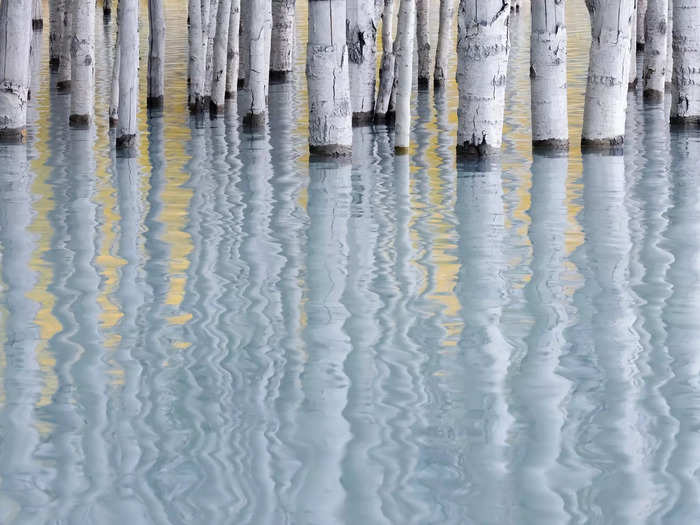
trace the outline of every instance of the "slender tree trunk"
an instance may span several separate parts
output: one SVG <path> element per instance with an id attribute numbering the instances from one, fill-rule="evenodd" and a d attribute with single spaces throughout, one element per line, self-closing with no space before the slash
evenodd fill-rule
<path id="1" fill-rule="evenodd" d="M 633 4 L 633 10 L 631 27 L 629 63 L 628 84 L 628 90 L 636 90 L 638 76 L 637 71 L 637 26 L 636 21 L 638 4 L 638 0 L 632 0 Z"/>
<path id="2" fill-rule="evenodd" d="M 119 47 L 120 51 L 119 62 L 119 102 L 116 141 L 116 149 L 127 156 L 131 156 L 134 152 L 136 144 L 138 104 L 138 91 L 139 39 L 138 22 L 139 4 L 138 0 L 119 0 L 118 16 L 119 26 Z"/>
<path id="3" fill-rule="evenodd" d="M 458 63 L 457 78 L 459 91 L 457 152 L 461 155 L 482 157 L 497 153 L 501 146 L 507 69 L 510 43 L 508 33 L 510 8 L 508 0 L 487 0 L 476 3 L 470 0 L 460 0 L 458 15 Z"/>
<path id="4" fill-rule="evenodd" d="M 661 102 L 664 98 L 665 88 L 667 45 L 667 32 L 668 0 L 648 0 L 647 7 L 645 34 L 645 46 L 643 76 L 644 84 L 644 98 Z"/>
<path id="5" fill-rule="evenodd" d="M 668 0 L 667 22 L 666 39 L 667 39 L 666 50 L 665 85 L 665 91 L 671 91 L 672 87 L 673 63 L 673 5 L 675 0 Z"/>
<path id="6" fill-rule="evenodd" d="M 589 149 L 599 149 L 610 152 L 621 149 L 624 139 L 630 59 L 631 28 L 634 21 L 634 0 L 620 0 L 616 1 L 586 0 L 590 15 L 592 36 L 589 58 L 589 66 L 585 98 L 582 140 L 582 147 Z"/>
<path id="7" fill-rule="evenodd" d="M 60 60 L 61 48 L 61 44 L 63 36 L 63 30 L 65 6 L 65 0 L 50 0 L 49 8 L 50 12 L 49 52 L 49 62 L 50 70 L 54 72 L 58 70 Z"/>
<path id="8" fill-rule="evenodd" d="M 295 34 L 295 6 L 296 0 L 272 0 L 272 23 L 270 69 L 270 80 L 274 82 L 286 82 L 293 71 L 294 62 Z"/>
<path id="9" fill-rule="evenodd" d="M 202 26 L 202 4 L 200 0 L 189 0 L 188 6 L 189 18 L 189 37 L 190 41 L 189 54 L 189 72 L 190 80 L 188 104 L 191 112 L 200 113 L 204 111 L 204 92 L 205 56 L 202 56 L 202 37 L 203 33 Z"/>
<path id="10" fill-rule="evenodd" d="M 643 50 L 645 47 L 645 23 L 647 8 L 647 0 L 637 0 L 636 23 L 636 41 L 638 50 Z"/>
<path id="11" fill-rule="evenodd" d="M 73 6 L 72 5 L 75 0 L 64 0 L 64 7 L 62 24 L 61 41 L 59 47 L 60 54 L 57 75 L 57 90 L 64 93 L 70 91 L 71 87 L 71 53 Z"/>
<path id="12" fill-rule="evenodd" d="M 250 53 L 250 41 L 249 37 L 250 33 L 249 21 L 250 17 L 250 0 L 242 0 L 240 8 L 239 47 L 239 55 L 240 59 L 239 63 L 238 84 L 239 89 L 244 87 L 246 76 L 248 72 L 248 64 Z"/>
<path id="13" fill-rule="evenodd" d="M 397 63 L 397 96 L 395 130 L 395 154 L 408 154 L 410 145 L 411 111 L 411 97 L 413 73 L 413 53 L 414 41 L 416 34 L 416 0 L 401 0 L 398 22 L 398 44 L 395 51 Z"/>
<path id="14" fill-rule="evenodd" d="M 350 63 L 349 67 L 350 87 L 353 125 L 358 126 L 370 124 L 373 119 L 376 78 L 376 27 L 374 21 L 375 7 L 374 0 L 347 0 L 347 30 L 346 34 L 348 53 Z"/>
<path id="15" fill-rule="evenodd" d="M 112 0 L 103 0 L 103 17 L 108 19 L 111 15 L 112 7 Z"/>
<path id="16" fill-rule="evenodd" d="M 95 0 L 73 0 L 72 4 L 73 10 L 73 16 L 71 50 L 71 112 L 69 120 L 71 127 L 82 128 L 89 127 L 94 117 L 95 39 L 94 29 L 95 17 Z"/>
<path id="17" fill-rule="evenodd" d="M 217 22 L 218 8 L 219 0 L 210 0 L 207 30 L 207 44 L 206 57 L 205 80 L 205 88 L 204 92 L 206 105 L 208 106 L 211 100 L 211 94 L 213 78 L 213 51 Z"/>
<path id="18" fill-rule="evenodd" d="M 531 65 L 530 69 L 531 89 L 532 136 L 533 148 L 539 150 L 567 150 L 569 145 L 568 134 L 567 99 L 567 31 L 565 21 L 565 2 L 561 0 L 533 0 L 531 4 L 532 23 L 531 42 Z"/>
<path id="19" fill-rule="evenodd" d="M 429 87 L 431 63 L 430 54 L 429 23 L 429 18 L 430 0 L 415 0 L 415 7 L 417 19 L 416 30 L 416 37 L 418 61 L 418 87 L 422 89 Z"/>
<path id="20" fill-rule="evenodd" d="M 342 156 L 350 156 L 352 152 L 352 126 L 351 105 L 349 89 L 348 56 L 346 42 L 346 0 L 310 0 L 308 6 L 308 37 L 306 73 L 308 85 L 309 107 L 309 148 L 312 155 L 337 157 Z"/>
<path id="21" fill-rule="evenodd" d="M 384 0 L 384 7 L 382 17 L 382 59 L 380 71 L 380 80 L 379 87 L 375 109 L 375 121 L 380 122 L 386 120 L 389 107 L 394 80 L 395 58 L 393 51 L 393 10 L 394 0 Z"/>
<path id="22" fill-rule="evenodd" d="M 244 123 L 247 127 L 255 129 L 264 126 L 267 109 L 267 104 L 269 81 L 269 74 L 271 31 L 272 21 L 270 0 L 250 0 L 249 21 L 250 34 L 249 39 L 249 48 L 248 71 L 246 77 L 246 89 L 248 97 L 248 108 L 244 117 Z M 312 3 L 320 0 L 312 0 Z"/>
<path id="23" fill-rule="evenodd" d="M 225 104 L 227 80 L 227 57 L 231 12 L 231 0 L 219 0 L 216 33 L 214 44 L 212 91 L 210 106 L 210 111 L 211 115 L 223 114 L 225 108 Z"/>
<path id="24" fill-rule="evenodd" d="M 227 62 L 226 89 L 225 98 L 232 98 L 236 97 L 238 86 L 240 55 L 239 49 L 240 35 L 240 19 L 241 7 L 240 0 L 232 0 L 228 36 Z"/>
<path id="25" fill-rule="evenodd" d="M 673 73 L 671 111 L 671 122 L 675 124 L 700 124 L 700 3 L 696 0 L 674 0 L 673 9 L 674 16 L 673 45 Z"/>
<path id="26" fill-rule="evenodd" d="M 443 88 L 447 80 L 448 57 L 452 50 L 452 32 L 454 13 L 454 0 L 440 0 L 439 27 L 434 74 L 434 86 L 437 88 Z"/>
<path id="27" fill-rule="evenodd" d="M 3 0 L 0 4 L 0 142 L 9 143 L 20 143 L 24 141 L 26 133 L 29 71 L 29 60 L 32 30 L 31 32 L 32 6 L 31 0 Z"/>
<path id="28" fill-rule="evenodd" d="M 111 82 L 111 88 L 109 114 L 109 125 L 112 130 L 117 127 L 119 116 L 119 84 L 121 59 L 120 40 L 120 31 L 117 30 L 114 59 Z"/>
<path id="29" fill-rule="evenodd" d="M 34 31 L 39 31 L 43 30 L 43 0 L 33 0 L 32 13 L 32 27 Z"/>
<path id="30" fill-rule="evenodd" d="M 166 33 L 163 0 L 149 0 L 149 48 L 147 96 L 147 108 L 162 108 L 164 104 L 165 80 L 165 43 Z"/>

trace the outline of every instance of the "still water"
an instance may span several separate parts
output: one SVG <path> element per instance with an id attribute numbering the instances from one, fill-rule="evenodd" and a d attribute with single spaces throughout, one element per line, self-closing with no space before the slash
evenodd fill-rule
<path id="1" fill-rule="evenodd" d="M 532 157 L 530 152 L 528 66 L 529 19 L 526 8 L 514 21 L 503 155 L 485 164 L 468 165 L 455 162 L 456 93 L 415 92 L 412 155 L 393 159 L 391 136 L 384 127 L 356 129 L 353 165 L 307 162 L 305 81 L 303 77 L 306 2 L 299 4 L 298 75 L 293 83 L 270 88 L 270 126 L 258 135 L 242 132 L 234 105 L 223 120 L 195 122 L 185 114 L 186 54 L 185 13 L 180 1 L 168 4 L 168 104 L 164 115 L 141 115 L 140 156 L 134 160 L 113 157 L 106 123 L 114 26 L 97 21 L 97 127 L 89 132 L 68 130 L 69 97 L 55 92 L 47 67 L 47 32 L 35 36 L 34 83 L 28 146 L 0 148 L 0 523 L 5 524 L 538 524 L 688 524 L 700 522 L 700 245 L 700 134 L 667 130 L 664 106 L 643 106 L 640 94 L 631 92 L 625 157 L 582 156 L 578 150 L 588 45 L 584 3 L 569 2 L 571 155 L 567 158 Z"/>

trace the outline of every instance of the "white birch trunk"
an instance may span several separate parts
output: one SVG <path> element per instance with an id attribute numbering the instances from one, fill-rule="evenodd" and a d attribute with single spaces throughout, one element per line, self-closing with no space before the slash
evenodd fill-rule
<path id="1" fill-rule="evenodd" d="M 590 13 L 592 37 L 589 58 L 589 65 L 585 98 L 582 140 L 582 147 L 611 151 L 622 146 L 624 140 L 631 43 L 631 28 L 633 23 L 634 7 L 634 0 L 587 0 L 587 5 Z"/>
<path id="2" fill-rule="evenodd" d="M 673 74 L 671 108 L 671 122 L 677 124 L 700 124 L 700 3 L 696 0 L 674 0 L 673 59 Z"/>
<path id="3" fill-rule="evenodd" d="M 667 28 L 666 35 L 667 41 L 666 50 L 667 52 L 666 56 L 665 79 L 665 90 L 671 91 L 673 68 L 673 8 L 674 0 L 668 0 L 667 23 Z"/>
<path id="4" fill-rule="evenodd" d="M 109 114 L 109 124 L 110 128 L 116 128 L 118 122 L 119 100 L 119 84 L 121 56 L 120 43 L 120 33 L 118 29 L 116 38 L 115 51 L 112 73 Z"/>
<path id="5" fill-rule="evenodd" d="M 231 0 L 220 0 L 218 8 L 216 34 L 214 42 L 213 59 L 213 67 L 212 90 L 210 106 L 210 113 L 213 115 L 223 114 L 225 108 L 225 104 L 227 80 L 227 58 L 231 12 Z"/>
<path id="6" fill-rule="evenodd" d="M 410 145 L 411 111 L 411 99 L 413 72 L 413 47 L 417 29 L 416 20 L 416 0 L 401 0 L 398 21 L 398 31 L 397 46 L 395 50 L 397 65 L 397 81 L 396 88 L 397 92 L 395 130 L 395 154 L 408 154 Z"/>
<path id="7" fill-rule="evenodd" d="M 244 116 L 244 123 L 247 127 L 255 129 L 264 126 L 267 109 L 267 100 L 268 94 L 271 33 L 272 20 L 270 0 L 250 0 L 249 21 L 249 47 L 248 70 L 246 76 L 246 93 L 248 97 L 246 114 Z"/>
<path id="8" fill-rule="evenodd" d="M 430 0 L 415 0 L 415 7 L 417 20 L 416 27 L 416 36 L 418 63 L 417 62 L 418 69 L 417 73 L 418 77 L 418 88 L 428 88 L 429 86 L 431 64 L 430 53 L 429 24 L 429 18 Z"/>
<path id="9" fill-rule="evenodd" d="M 346 38 L 346 0 L 308 0 L 308 37 L 306 73 L 308 85 L 309 109 L 309 148 L 312 155 L 337 157 L 342 156 L 350 156 L 352 152 L 352 123 Z"/>
<path id="10" fill-rule="evenodd" d="M 108 18 L 111 16 L 112 6 L 112 0 L 103 0 L 103 17 Z"/>
<path id="11" fill-rule="evenodd" d="M 376 78 L 376 27 L 374 22 L 375 6 L 374 0 L 347 0 L 347 29 L 346 36 L 349 61 L 349 74 L 353 125 L 367 125 L 373 120 Z"/>
<path id="12" fill-rule="evenodd" d="M 206 57 L 205 80 L 205 90 L 204 88 L 205 101 L 207 105 L 210 103 L 213 77 L 213 49 L 217 23 L 216 19 L 218 14 L 218 8 L 219 0 L 210 0 L 209 5 L 209 11 L 207 29 L 207 42 Z"/>
<path id="13" fill-rule="evenodd" d="M 440 0 L 439 26 L 438 39 L 436 53 L 434 75 L 434 86 L 437 88 L 443 88 L 447 80 L 448 57 L 452 50 L 452 32 L 454 13 L 454 0 Z"/>
<path id="14" fill-rule="evenodd" d="M 667 45 L 667 32 L 668 0 L 648 0 L 645 31 L 645 47 L 643 73 L 642 77 L 644 82 L 644 98 L 661 102 L 664 98 L 665 88 Z"/>
<path id="15" fill-rule="evenodd" d="M 164 104 L 165 80 L 165 41 L 166 33 L 163 0 L 149 0 L 149 47 L 147 97 L 147 108 L 162 108 Z"/>
<path id="16" fill-rule="evenodd" d="M 43 31 L 43 0 L 33 0 L 32 13 L 32 27 L 34 31 Z"/>
<path id="17" fill-rule="evenodd" d="M 249 39 L 250 29 L 249 24 L 250 0 L 243 0 L 241 3 L 240 13 L 239 44 L 239 53 L 240 53 L 238 85 L 239 89 L 244 87 L 246 76 L 248 72 L 249 51 Z"/>
<path id="18" fill-rule="evenodd" d="M 82 128 L 89 127 L 94 118 L 95 40 L 94 26 L 95 20 L 95 2 L 91 0 L 73 0 L 72 4 L 73 10 L 73 17 L 71 47 L 71 112 L 69 121 L 71 127 Z"/>
<path id="19" fill-rule="evenodd" d="M 57 90 L 64 93 L 70 91 L 71 87 L 71 52 L 73 7 L 72 6 L 73 0 L 64 0 L 64 9 L 63 13 L 61 41 L 59 47 L 60 54 L 57 75 Z"/>
<path id="20" fill-rule="evenodd" d="M 204 92 L 205 56 L 202 56 L 202 37 L 203 33 L 202 26 L 202 4 L 200 0 L 189 0 L 188 6 L 189 18 L 189 39 L 190 44 L 189 51 L 189 71 L 190 83 L 188 104 L 191 112 L 198 113 L 204 111 Z"/>
<path id="21" fill-rule="evenodd" d="M 29 60 L 32 31 L 31 27 L 32 5 L 31 0 L 3 0 L 0 4 L 0 142 L 9 143 L 20 143 L 24 141 L 26 134 L 29 70 Z"/>
<path id="22" fill-rule="evenodd" d="M 227 61 L 226 88 L 225 98 L 235 98 L 237 93 L 238 86 L 240 55 L 239 47 L 240 37 L 240 19 L 241 7 L 240 0 L 232 0 L 228 36 Z"/>
<path id="23" fill-rule="evenodd" d="M 647 0 L 637 0 L 636 23 L 636 41 L 638 50 L 643 50 L 645 46 L 645 23 L 647 8 Z"/>
<path id="24" fill-rule="evenodd" d="M 289 78 L 293 70 L 294 63 L 295 33 L 295 6 L 296 0 L 272 0 L 272 22 L 271 45 L 270 68 L 270 80 L 276 82 L 286 82 Z"/>
<path id="25" fill-rule="evenodd" d="M 130 156 L 135 149 L 136 143 L 138 103 L 138 94 L 139 82 L 138 78 L 139 56 L 139 39 L 138 22 L 139 4 L 138 0 L 120 0 L 118 9 L 119 31 L 119 59 L 120 63 L 119 70 L 119 101 L 116 146 L 117 150 Z"/>
<path id="26" fill-rule="evenodd" d="M 631 27 L 630 42 L 629 67 L 628 80 L 628 90 L 635 90 L 637 83 L 637 60 L 636 56 L 637 52 L 637 25 L 636 21 L 637 13 L 638 0 L 633 0 L 633 10 Z"/>
<path id="27" fill-rule="evenodd" d="M 61 48 L 61 44 L 63 36 L 63 29 L 65 5 L 65 0 L 50 0 L 49 7 L 50 28 L 49 37 L 49 65 L 51 71 L 57 71 L 60 63 Z"/>
<path id="28" fill-rule="evenodd" d="M 498 151 L 501 147 L 507 67 L 510 43 L 508 33 L 510 9 L 508 0 L 488 0 L 477 3 L 470 0 L 460 0 L 458 15 L 458 43 L 457 47 L 458 61 L 457 79 L 459 91 L 457 152 L 461 155 L 478 157 L 491 155 Z"/>
<path id="29" fill-rule="evenodd" d="M 531 4 L 532 29 L 531 36 L 531 65 L 530 69 L 531 89 L 532 136 L 533 148 L 540 150 L 568 150 L 567 81 L 567 31 L 565 21 L 565 2 L 561 0 L 533 0 Z"/>
<path id="30" fill-rule="evenodd" d="M 377 101 L 375 105 L 375 121 L 382 121 L 386 119 L 389 108 L 394 81 L 395 59 L 393 51 L 393 10 L 394 0 L 384 0 L 384 8 L 382 16 L 382 59 L 380 71 L 380 80 Z"/>

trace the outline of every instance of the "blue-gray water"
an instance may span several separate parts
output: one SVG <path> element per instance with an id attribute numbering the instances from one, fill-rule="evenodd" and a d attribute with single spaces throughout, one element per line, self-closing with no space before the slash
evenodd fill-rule
<path id="1" fill-rule="evenodd" d="M 37 69 L 27 147 L 0 147 L 0 523 L 5 524 L 448 524 L 690 524 L 700 522 L 700 151 L 699 131 L 669 132 L 663 106 L 644 106 L 639 93 L 631 93 L 625 157 L 581 156 L 578 146 L 587 47 L 584 6 L 570 1 L 570 113 L 573 150 L 568 158 L 532 157 L 529 150 L 528 14 L 515 19 L 503 155 L 487 164 L 467 165 L 455 161 L 455 90 L 416 93 L 412 155 L 395 158 L 387 128 L 356 130 L 353 165 L 307 163 L 302 35 L 295 83 L 270 87 L 270 126 L 258 135 L 241 132 L 234 106 L 224 120 L 192 122 L 184 112 L 185 50 L 181 7 L 169 4 L 169 95 L 165 116 L 141 116 L 140 157 L 120 160 L 110 154 L 105 114 L 114 27 L 98 22 L 98 126 L 91 132 L 68 130 L 69 97 L 55 93 L 46 65 L 46 32 Z M 301 30 L 306 3 L 300 2 Z"/>

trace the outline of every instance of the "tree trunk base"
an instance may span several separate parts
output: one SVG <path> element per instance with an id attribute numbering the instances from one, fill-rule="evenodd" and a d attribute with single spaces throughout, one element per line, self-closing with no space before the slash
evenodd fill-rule
<path id="1" fill-rule="evenodd" d="M 210 116 L 213 119 L 225 116 L 226 104 L 218 105 L 214 102 L 210 100 L 209 106 L 209 110 Z"/>
<path id="2" fill-rule="evenodd" d="M 118 123 L 118 118 L 110 117 L 109 118 L 109 127 L 110 129 L 114 129 L 117 127 Z"/>
<path id="3" fill-rule="evenodd" d="M 537 140 L 532 140 L 532 146 L 533 152 L 541 154 L 563 153 L 568 151 L 570 143 L 568 139 L 559 139 L 549 138 L 551 139 Z"/>
<path id="4" fill-rule="evenodd" d="M 104 18 L 109 19 L 111 16 L 111 8 L 103 8 L 103 16 Z"/>
<path id="5" fill-rule="evenodd" d="M 691 129 L 700 128 L 700 116 L 694 116 L 682 117 L 680 116 L 670 117 L 670 124 L 673 128 L 678 129 Z"/>
<path id="6" fill-rule="evenodd" d="M 0 129 L 0 144 L 20 144 L 24 143 L 26 136 L 26 128 L 22 127 L 23 128 L 4 128 Z"/>
<path id="7" fill-rule="evenodd" d="M 477 144 L 466 142 L 465 143 L 457 145 L 456 152 L 458 157 L 466 159 L 477 159 L 487 157 L 495 156 L 500 150 L 484 142 Z"/>
<path id="8" fill-rule="evenodd" d="M 293 79 L 293 71 L 275 71 L 271 70 L 269 73 L 269 84 L 283 84 L 288 82 Z"/>
<path id="9" fill-rule="evenodd" d="M 588 139 L 582 136 L 581 143 L 581 150 L 586 153 L 593 152 L 608 155 L 617 156 L 623 154 L 624 136 L 620 135 L 620 136 L 604 139 Z"/>
<path id="10" fill-rule="evenodd" d="M 659 103 L 664 101 L 665 93 L 666 92 L 652 89 L 645 89 L 643 92 L 643 96 L 644 100 L 648 102 Z"/>
<path id="11" fill-rule="evenodd" d="M 56 57 L 52 57 L 49 61 L 49 68 L 50 72 L 57 72 L 59 68 L 60 62 L 60 58 Z"/>
<path id="12" fill-rule="evenodd" d="M 442 90 L 446 87 L 446 82 L 444 78 L 440 78 L 436 77 L 434 79 L 433 86 L 435 90 Z"/>
<path id="13" fill-rule="evenodd" d="M 43 19 L 33 19 L 32 22 L 32 27 L 33 31 L 43 31 Z"/>
<path id="14" fill-rule="evenodd" d="M 163 109 L 164 105 L 164 98 L 161 94 L 161 96 L 153 97 L 147 97 L 147 108 L 150 109 Z"/>
<path id="15" fill-rule="evenodd" d="M 228 100 L 236 99 L 237 97 L 237 91 L 226 91 L 225 94 L 225 99 Z"/>
<path id="16" fill-rule="evenodd" d="M 69 118 L 69 127 L 76 129 L 88 129 L 90 126 L 90 115 L 85 115 L 73 114 Z"/>
<path id="17" fill-rule="evenodd" d="M 374 111 L 369 111 L 367 112 L 356 112 L 352 114 L 352 127 L 361 127 L 368 126 L 372 124 L 375 118 Z"/>
<path id="18" fill-rule="evenodd" d="M 638 42 L 637 41 L 636 46 L 637 51 L 644 51 L 645 47 L 645 43 L 643 42 Z"/>
<path id="19" fill-rule="evenodd" d="M 237 87 L 239 90 L 245 87 L 245 79 L 241 78 L 240 77 L 237 81 Z"/>
<path id="20" fill-rule="evenodd" d="M 130 158 L 136 156 L 136 147 L 137 143 L 135 134 L 125 135 L 116 138 L 116 149 L 119 157 L 123 157 Z"/>
<path id="21" fill-rule="evenodd" d="M 393 125 L 395 121 L 395 112 L 391 111 L 385 113 L 374 113 L 374 124 L 383 124 L 389 126 Z"/>
<path id="22" fill-rule="evenodd" d="M 189 104 L 189 110 L 191 114 L 202 114 L 205 112 L 206 108 L 204 97 L 198 96 Z"/>
<path id="23" fill-rule="evenodd" d="M 672 83 L 670 82 L 666 82 L 665 85 L 665 91 L 667 92 L 671 92 L 672 90 Z"/>
<path id="24" fill-rule="evenodd" d="M 410 148 L 408 147 L 399 146 L 395 146 L 394 151 L 395 156 L 407 155 L 409 152 Z"/>
<path id="25" fill-rule="evenodd" d="M 58 81 L 56 85 L 57 89 L 59 93 L 69 93 L 71 90 L 71 80 L 67 80 L 63 81 Z"/>
<path id="26" fill-rule="evenodd" d="M 635 79 L 628 83 L 628 89 L 629 91 L 633 91 L 636 90 L 638 80 L 636 77 Z"/>
<path id="27" fill-rule="evenodd" d="M 417 82 L 417 86 L 419 90 L 428 90 L 430 85 L 430 78 L 428 77 L 418 77 Z"/>
<path id="28" fill-rule="evenodd" d="M 352 146 L 334 144 L 329 145 L 309 145 L 309 152 L 312 157 L 318 158 L 347 158 L 352 156 Z"/>
<path id="29" fill-rule="evenodd" d="M 266 121 L 266 113 L 247 113 L 243 118 L 242 123 L 245 130 L 252 131 L 259 130 L 264 128 Z"/>

